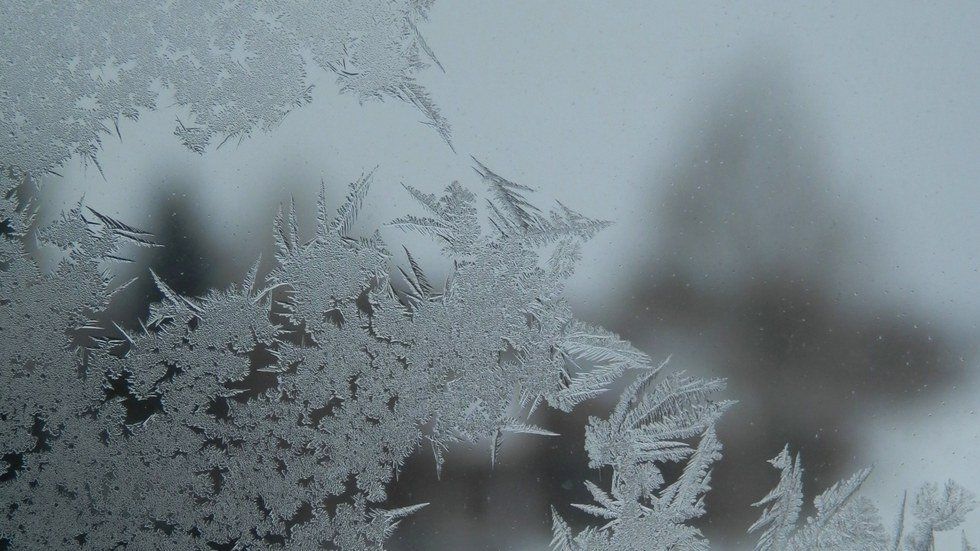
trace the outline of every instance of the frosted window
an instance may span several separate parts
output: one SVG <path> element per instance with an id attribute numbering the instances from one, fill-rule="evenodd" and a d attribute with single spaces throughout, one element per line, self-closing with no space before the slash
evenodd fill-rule
<path id="1" fill-rule="evenodd" d="M 422 0 L 299 2 L 12 2 L 0 5 L 0 450 L 0 549 L 302 549 L 809 550 L 970 551 L 978 540 L 977 326 L 976 211 L 979 9 L 918 7 L 899 14 L 870 6 L 806 7 L 763 2 L 732 8 L 539 4 L 505 6 L 437 4 Z"/>

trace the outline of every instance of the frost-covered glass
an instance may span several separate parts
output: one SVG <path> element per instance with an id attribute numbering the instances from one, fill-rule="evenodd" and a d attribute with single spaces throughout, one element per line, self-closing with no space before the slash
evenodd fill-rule
<path id="1" fill-rule="evenodd" d="M 0 5 L 0 460 L 0 549 L 417 549 L 970 551 L 978 540 L 977 324 L 977 190 L 980 77 L 977 7 L 802 6 L 762 2 L 737 7 L 591 4 L 445 5 L 423 0 L 296 2 L 9 2 Z"/>

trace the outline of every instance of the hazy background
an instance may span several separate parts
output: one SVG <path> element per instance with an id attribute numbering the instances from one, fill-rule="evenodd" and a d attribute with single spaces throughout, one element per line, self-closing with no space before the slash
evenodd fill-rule
<path id="1" fill-rule="evenodd" d="M 568 295 L 579 316 L 618 331 L 657 359 L 673 354 L 674 368 L 730 378 L 729 397 L 741 400 L 719 427 L 726 456 L 716 471 L 705 530 L 719 549 L 740 548 L 752 540 L 741 535 L 759 511 L 751 507 L 779 478 L 766 462 L 787 442 L 802 452 L 808 498 L 866 463 L 877 466 L 864 491 L 879 502 L 888 525 L 906 488 L 951 477 L 980 493 L 978 333 L 980 314 L 980 154 L 980 5 L 973 3 L 849 2 L 794 5 L 778 2 L 716 3 L 619 3 L 614 9 L 580 1 L 487 5 L 436 3 L 422 32 L 447 71 L 429 70 L 421 78 L 455 129 L 455 155 L 409 106 L 395 102 L 358 105 L 354 96 L 337 96 L 330 74 L 316 73 L 315 102 L 289 115 L 277 129 L 199 156 L 182 148 L 171 133 L 180 109 L 164 109 L 121 124 L 122 140 L 107 137 L 100 160 L 104 173 L 75 161 L 45 186 L 45 218 L 79 201 L 155 233 L 166 247 L 145 252 L 133 272 L 152 266 L 179 291 L 192 294 L 239 279 L 260 252 L 270 252 L 274 207 L 294 196 L 305 228 L 313 228 L 314 199 L 322 179 L 337 202 L 351 180 L 378 165 L 362 228 L 369 229 L 413 207 L 400 182 L 436 193 L 455 179 L 479 192 L 470 153 L 507 178 L 539 188 L 543 206 L 556 198 L 592 216 L 617 222 L 588 246 Z M 437 482 L 431 455 L 419 452 L 392 493 L 399 503 L 430 501 L 432 505 L 403 523 L 391 544 L 394 549 L 538 549 L 550 539 L 549 503 L 574 522 L 586 521 L 567 505 L 588 500 L 581 481 L 591 477 L 582 447 L 585 419 L 608 407 L 600 399 L 569 416 L 544 413 L 538 421 L 564 435 L 552 440 L 516 437 L 505 442 L 501 464 L 490 472 L 488 449 L 457 450 Z M 116 308 L 119 315 L 137 316 L 153 290 L 146 284 L 132 288 Z M 980 542 L 976 511 L 966 532 Z"/>

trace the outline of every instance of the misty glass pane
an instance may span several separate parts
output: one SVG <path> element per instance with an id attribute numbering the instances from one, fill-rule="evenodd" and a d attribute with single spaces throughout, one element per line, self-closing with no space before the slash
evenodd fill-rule
<path id="1" fill-rule="evenodd" d="M 297 2 L 46 2 L 7 0 L 0 4 L 0 460 L 0 549 L 497 549 L 970 550 L 980 544 L 978 390 L 980 146 L 980 6 L 964 2 L 896 6 L 883 3 L 600 3 L 454 4 L 421 0 Z"/>

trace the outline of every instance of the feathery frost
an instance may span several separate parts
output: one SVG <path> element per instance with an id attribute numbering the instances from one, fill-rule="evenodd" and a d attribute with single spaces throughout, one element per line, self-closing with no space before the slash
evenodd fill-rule
<path id="1" fill-rule="evenodd" d="M 106 134 L 118 134 L 121 118 L 137 119 L 141 109 L 155 109 L 162 89 L 167 89 L 187 116 L 176 121 L 174 132 L 186 147 L 201 153 L 211 144 L 243 139 L 255 129 L 268 129 L 277 125 L 289 111 L 312 101 L 312 84 L 307 70 L 316 66 L 335 74 L 339 90 L 355 94 L 360 101 L 393 98 L 412 104 L 448 144 L 452 129 L 416 76 L 429 62 L 439 63 L 418 29 L 428 16 L 430 1 L 398 0 L 331 0 L 324 2 L 229 2 L 214 0 L 178 0 L 160 3 L 95 1 L 11 0 L 0 3 L 0 97 L 0 131 L 6 139 L 0 144 L 0 167 L 35 175 L 51 170 L 73 154 L 98 164 L 97 151 Z"/>
<path id="2" fill-rule="evenodd" d="M 494 200 L 496 224 L 479 229 L 475 194 L 453 182 L 440 199 L 408 189 L 441 229 L 428 233 L 441 241 L 454 269 L 447 283 L 436 282 L 407 248 L 394 256 L 377 232 L 357 233 L 355 221 L 373 177 L 369 173 L 353 183 L 346 201 L 333 212 L 321 193 L 314 236 L 301 237 L 293 208 L 283 209 L 274 219 L 277 255 L 265 278 L 258 261 L 235 286 L 196 297 L 181 296 L 152 271 L 148 274 L 163 296 L 135 330 L 96 321 L 116 288 L 104 266 L 124 259 L 122 247 L 153 245 L 150 234 L 80 205 L 54 224 L 37 230 L 29 207 L 17 203 L 14 178 L 5 178 L 2 291 L 0 330 L 5 334 L 2 413 L 3 455 L 9 467 L 0 487 L 5 498 L 0 533 L 13 548 L 114 547 L 135 545 L 166 548 L 215 546 L 365 549 L 380 547 L 403 517 L 418 512 L 423 505 L 388 508 L 386 490 L 410 454 L 424 444 L 433 450 L 437 470 L 457 445 L 490 442 L 493 462 L 503 435 L 556 436 L 526 419 L 541 402 L 565 410 L 604 391 L 625 370 L 654 371 L 646 357 L 610 332 L 574 319 L 561 293 L 565 276 L 542 257 L 544 227 L 557 238 L 579 243 L 591 236 L 579 228 L 592 222 L 567 209 L 557 209 L 549 224 L 526 225 L 502 201 L 528 202 L 514 190 Z M 679 402 L 672 405 L 643 404 L 645 413 L 618 430 L 654 435 L 690 432 L 651 415 L 684 407 Z M 27 250 L 32 237 L 65 256 L 52 273 L 42 272 Z M 394 226 L 415 230 L 409 217 L 393 221 Z"/>
<path id="3" fill-rule="evenodd" d="M 155 273 L 146 273 L 163 296 L 137 324 L 105 319 L 112 296 L 129 284 L 112 278 L 113 265 L 128 261 L 133 248 L 156 246 L 152 235 L 81 203 L 44 227 L 17 191 L 75 154 L 96 164 L 100 140 L 169 93 L 182 111 L 173 133 L 197 153 L 275 126 L 292 110 L 311 101 L 310 67 L 333 72 L 340 90 L 364 100 L 395 98 L 413 105 L 448 144 L 451 128 L 416 77 L 430 62 L 443 68 L 420 32 L 431 0 L 332 0 L 318 3 L 257 1 L 75 2 L 7 0 L 0 7 L 0 129 L 0 230 L 0 541 L 0 549 L 216 548 L 379 549 L 408 515 L 423 514 L 426 504 L 390 504 L 387 490 L 412 452 L 430 449 L 437 474 L 457 446 L 489 443 L 489 464 L 496 464 L 503 437 L 556 437 L 529 418 L 543 404 L 565 412 L 608 391 L 620 380 L 630 381 L 607 417 L 590 417 L 584 434 L 590 468 L 613 476 L 582 481 L 593 502 L 553 506 L 551 547 L 556 550 L 707 550 L 709 543 L 694 522 L 706 515 L 712 467 L 722 456 L 715 424 L 734 402 L 718 398 L 726 383 L 669 370 L 608 330 L 575 318 L 562 292 L 582 255 L 582 245 L 610 224 L 584 215 L 560 203 L 544 212 L 530 199 L 531 187 L 507 179 L 474 158 L 474 169 L 486 188 L 487 200 L 455 181 L 440 196 L 404 186 L 422 213 L 402 215 L 388 225 L 438 241 L 451 275 L 437 282 L 408 247 L 392 252 L 379 231 L 357 231 L 357 216 L 369 195 L 372 172 L 355 180 L 345 201 L 334 210 L 320 193 L 313 236 L 300 235 L 294 207 L 280 209 L 273 222 L 276 258 L 254 264 L 238 283 L 197 297 L 182 296 Z M 776 487 L 755 504 L 763 513 L 748 531 L 758 535 L 757 550 L 933 551 L 937 534 L 961 528 L 976 505 L 973 494 L 955 483 L 923 485 L 902 508 L 887 535 L 874 504 L 856 494 L 871 472 L 863 469 L 814 498 L 812 516 L 800 521 L 804 501 L 802 461 L 786 448 L 770 462 L 781 473 Z M 558 511 L 574 506 L 595 519 L 581 530 L 569 525 Z M 42 268 L 34 253 L 39 248 L 56 257 L 53 269 Z M 976 549 L 962 535 L 962 551 Z"/>
<path id="4" fill-rule="evenodd" d="M 887 535 L 877 509 L 871 501 L 855 494 L 870 474 L 871 469 L 862 469 L 850 478 L 835 484 L 813 500 L 815 515 L 800 523 L 799 518 L 803 501 L 802 480 L 803 471 L 799 456 L 792 457 L 788 446 L 769 462 L 780 471 L 780 479 L 776 487 L 765 497 L 754 505 L 764 507 L 763 515 L 749 528 L 749 532 L 760 532 L 756 551 L 935 551 L 935 533 L 957 529 L 965 520 L 966 516 L 975 506 L 973 495 L 952 481 L 948 482 L 941 496 L 936 485 L 927 483 L 917 491 L 912 510 L 918 522 L 909 534 L 905 536 L 906 500 L 902 504 L 893 534 Z M 963 549 L 969 549 L 970 545 L 963 534 Z"/>
<path id="5" fill-rule="evenodd" d="M 712 467 L 722 456 L 715 424 L 733 402 L 718 398 L 725 381 L 692 377 L 657 363 L 612 332 L 575 318 L 561 293 L 583 243 L 604 225 L 560 205 L 545 216 L 528 200 L 529 187 L 511 183 L 479 163 L 477 169 L 490 192 L 489 223 L 481 226 L 476 194 L 454 181 L 440 197 L 405 187 L 426 215 L 398 217 L 389 226 L 428 235 L 439 243 L 452 272 L 445 281 L 435 280 L 408 247 L 392 253 L 378 231 L 357 231 L 356 218 L 370 192 L 371 173 L 355 180 L 344 203 L 331 210 L 320 193 L 313 236 L 300 236 L 294 208 L 280 209 L 273 222 L 276 256 L 264 271 L 258 260 L 235 285 L 196 297 L 181 296 L 153 272 L 148 273 L 162 296 L 135 330 L 104 318 L 112 295 L 127 284 L 110 277 L 112 264 L 126 261 L 130 249 L 155 245 L 151 234 L 81 204 L 46 226 L 38 227 L 33 206 L 19 201 L 16 189 L 25 179 L 6 173 L 0 198 L 0 332 L 3 336 L 0 415 L 5 472 L 0 479 L 0 541 L 15 549 L 141 546 L 164 548 L 381 548 L 404 517 L 421 512 L 425 504 L 389 505 L 387 489 L 413 451 L 430 450 L 438 473 L 457 446 L 489 443 L 489 463 L 495 465 L 503 437 L 556 437 L 528 418 L 543 404 L 565 411 L 602 394 L 623 377 L 630 381 L 607 416 L 590 418 L 584 434 L 589 466 L 613 475 L 601 483 L 583 481 L 593 501 L 553 508 L 552 548 L 559 550 L 708 549 L 709 543 L 693 521 L 706 515 Z M 973 495 L 954 483 L 923 486 L 900 512 L 894 533 L 887 535 L 873 503 L 856 495 L 870 469 L 830 487 L 813 501 L 814 515 L 801 521 L 803 468 L 787 447 L 770 462 L 781 472 L 777 487 L 755 504 L 764 510 L 750 531 L 759 534 L 757 550 L 932 551 L 936 533 L 958 529 L 975 506 Z M 574 506 L 596 520 L 576 531 L 557 510 Z M 58 256 L 53 270 L 42 269 L 31 254 L 32 242 Z"/>

